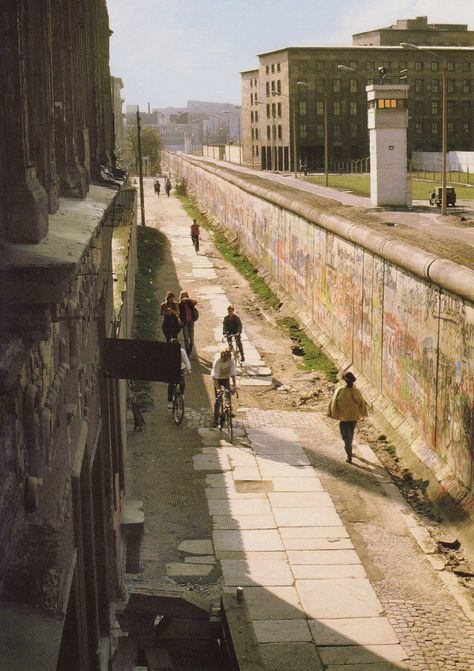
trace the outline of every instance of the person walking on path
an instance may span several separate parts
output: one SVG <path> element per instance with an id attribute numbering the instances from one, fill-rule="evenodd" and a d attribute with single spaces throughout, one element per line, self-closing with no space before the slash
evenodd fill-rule
<path id="1" fill-rule="evenodd" d="M 160 195 L 161 185 L 159 179 L 156 179 L 154 183 L 154 190 L 158 197 Z"/>
<path id="2" fill-rule="evenodd" d="M 347 372 L 342 376 L 347 386 L 337 388 L 329 405 L 328 412 L 328 416 L 339 421 L 339 427 L 341 436 L 343 440 L 347 457 L 346 461 L 352 464 L 352 445 L 355 428 L 358 420 L 363 417 L 367 416 L 367 406 L 359 390 L 354 387 L 356 379 L 352 372 Z"/>
<path id="3" fill-rule="evenodd" d="M 196 254 L 199 252 L 200 234 L 200 227 L 196 219 L 193 219 L 193 222 L 190 228 L 191 237 L 193 244 L 195 248 Z"/>
<path id="4" fill-rule="evenodd" d="M 236 393 L 236 369 L 234 360 L 229 349 L 224 349 L 215 357 L 211 372 L 211 376 L 213 380 L 215 393 L 214 416 L 213 426 L 217 427 L 219 409 L 218 400 L 218 392 L 222 386 L 226 389 L 231 390 L 232 393 Z M 232 379 L 232 390 L 230 382 Z"/>
<path id="5" fill-rule="evenodd" d="M 227 309 L 228 313 L 224 318 L 223 323 L 223 335 L 227 337 L 228 342 L 230 347 L 232 344 L 232 336 L 235 337 L 236 344 L 240 353 L 242 362 L 246 361 L 241 340 L 242 326 L 242 322 L 240 318 L 236 313 L 233 305 L 229 305 Z"/>
<path id="6" fill-rule="evenodd" d="M 184 397 L 185 385 L 185 375 L 191 373 L 191 365 L 187 354 L 183 347 L 180 347 L 181 359 L 181 377 L 179 385 L 180 385 L 180 392 Z M 173 399 L 174 383 L 169 383 L 168 386 L 167 396 L 168 402 L 168 409 L 173 409 Z M 170 344 L 177 346 L 181 346 L 176 338 L 172 338 Z"/>
<path id="7" fill-rule="evenodd" d="M 179 310 L 179 317 L 182 324 L 185 350 L 188 356 L 191 354 L 194 342 L 194 323 L 196 320 L 197 311 L 195 307 L 198 301 L 190 298 L 187 291 L 181 291 L 178 304 Z"/>
<path id="8" fill-rule="evenodd" d="M 168 197 L 170 196 L 170 193 L 172 186 L 169 178 L 166 178 L 165 186 L 165 190 Z"/>
<path id="9" fill-rule="evenodd" d="M 178 304 L 174 299 L 175 297 L 173 292 L 168 291 L 165 296 L 165 300 L 160 307 L 160 314 L 164 317 L 162 325 L 162 330 L 165 336 L 166 342 L 170 342 L 172 338 L 176 338 L 181 328 L 181 324 L 179 318 L 179 311 Z"/>

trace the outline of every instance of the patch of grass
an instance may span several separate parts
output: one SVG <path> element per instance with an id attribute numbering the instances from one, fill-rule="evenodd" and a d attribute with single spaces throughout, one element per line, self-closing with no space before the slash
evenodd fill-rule
<path id="1" fill-rule="evenodd" d="M 370 174 L 329 174 L 329 186 L 337 189 L 349 191 L 355 195 L 370 196 Z M 414 200 L 424 200 L 428 201 L 429 195 L 433 190 L 433 187 L 441 185 L 441 176 L 437 177 L 437 181 L 434 182 L 428 179 L 419 179 L 413 175 L 412 182 L 412 196 Z M 474 199 L 474 186 L 464 186 L 455 182 L 448 181 L 447 186 L 455 186 L 457 199 Z M 301 178 L 305 181 L 320 185 L 325 185 L 325 176 L 321 174 Z"/>
<path id="2" fill-rule="evenodd" d="M 198 223 L 202 225 L 212 232 L 216 247 L 222 256 L 233 265 L 248 282 L 253 291 L 270 307 L 275 308 L 280 307 L 281 303 L 280 299 L 271 289 L 260 274 L 258 270 L 245 256 L 241 254 L 239 248 L 227 239 L 224 233 L 216 226 L 210 223 L 203 214 L 198 211 L 192 201 L 189 197 L 180 197 L 180 200 L 186 212 L 193 218 L 197 219 Z"/>
<path id="3" fill-rule="evenodd" d="M 284 332 L 304 349 L 304 353 L 300 367 L 306 370 L 316 371 L 324 374 L 330 382 L 337 382 L 337 369 L 329 358 L 325 354 L 322 349 L 315 344 L 306 334 L 297 321 L 297 320 L 291 317 L 286 317 L 277 321 L 278 325 Z"/>
<path id="4" fill-rule="evenodd" d="M 122 304 L 122 292 L 125 287 L 125 276 L 127 265 L 127 259 L 128 243 L 130 235 L 130 225 L 117 227 L 113 232 L 113 268 L 115 276 L 115 281 L 113 286 L 114 302 L 114 308 L 117 315 Z"/>
<path id="5" fill-rule="evenodd" d="M 138 226 L 137 231 L 137 249 L 138 265 L 135 290 L 134 337 L 139 340 L 155 340 L 159 318 L 160 301 L 155 280 L 159 266 L 162 262 L 167 242 L 166 238 L 159 230 Z M 134 384 L 136 394 L 141 406 L 151 406 L 151 399 L 147 392 L 151 387 L 150 382 L 138 380 Z"/>

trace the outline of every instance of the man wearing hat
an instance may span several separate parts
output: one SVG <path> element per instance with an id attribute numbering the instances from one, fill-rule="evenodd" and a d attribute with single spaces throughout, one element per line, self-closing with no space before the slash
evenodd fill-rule
<path id="1" fill-rule="evenodd" d="M 367 406 L 360 392 L 353 386 L 356 379 L 354 375 L 349 371 L 344 374 L 342 379 L 346 382 L 346 386 L 337 388 L 329 405 L 328 412 L 329 417 L 339 420 L 339 427 L 341 436 L 343 440 L 347 457 L 346 461 L 352 464 L 352 444 L 355 428 L 358 420 L 363 417 L 367 416 Z"/>

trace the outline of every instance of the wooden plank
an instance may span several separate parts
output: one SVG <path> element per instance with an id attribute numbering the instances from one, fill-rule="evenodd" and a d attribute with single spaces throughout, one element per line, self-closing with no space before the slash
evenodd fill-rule
<path id="1" fill-rule="evenodd" d="M 145 655 L 147 662 L 149 671 L 173 671 L 176 667 L 174 666 L 168 651 L 164 648 L 147 648 L 145 651 Z"/>
<path id="2" fill-rule="evenodd" d="M 138 656 L 138 643 L 135 637 L 126 636 L 118 638 L 118 645 L 113 657 L 111 669 L 113 671 L 131 671 L 135 666 Z"/>

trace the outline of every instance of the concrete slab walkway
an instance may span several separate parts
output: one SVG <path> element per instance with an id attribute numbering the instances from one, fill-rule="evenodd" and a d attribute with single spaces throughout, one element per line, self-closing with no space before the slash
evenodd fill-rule
<path id="1" fill-rule="evenodd" d="M 398 602 L 390 609 L 390 600 L 377 593 L 371 576 L 379 570 L 372 565 L 372 559 L 359 551 L 353 528 L 343 521 L 342 510 L 347 518 L 342 488 L 350 483 L 354 499 L 368 510 L 363 522 L 371 534 L 372 504 L 402 538 L 416 526 L 397 490 L 367 445 L 359 445 L 357 451 L 364 469 L 360 477 L 370 478 L 376 493 L 366 491 L 357 478 L 351 480 L 352 467 L 344 463 L 335 425 L 330 426 L 322 416 L 314 412 L 266 410 L 254 406 L 236 409 L 236 440 L 230 445 L 217 430 L 210 428 L 210 408 L 205 422 L 186 392 L 186 422 L 195 430 L 190 465 L 197 482 L 203 481 L 212 537 L 189 538 L 177 546 L 184 559 L 167 563 L 167 578 L 176 582 L 215 576 L 218 569 L 222 572 L 224 590 L 245 613 L 265 668 L 269 671 L 287 671 L 292 668 L 335 671 L 392 671 L 410 668 L 414 671 L 474 670 L 474 660 L 465 652 L 474 638 L 474 628 L 461 613 L 456 611 L 456 622 L 463 624 L 463 638 L 454 664 L 443 667 L 425 661 L 409 644 L 411 638 L 403 634 L 407 615 L 396 617 Z M 168 239 L 179 283 L 199 300 L 200 320 L 204 317 L 215 340 L 199 344 L 199 352 L 210 358 L 222 348 L 222 319 L 229 301 L 225 288 L 216 282 L 215 253 L 211 244 L 202 244 L 202 251 L 196 256 L 189 235 L 190 220 L 175 198 L 160 201 L 159 227 Z M 265 385 L 272 385 L 271 369 L 244 330 L 243 339 L 246 360 L 237 377 L 240 388 L 260 380 Z M 150 540 L 145 516 L 145 546 L 150 548 L 150 558 L 158 546 Z M 338 486 L 328 474 L 328 465 L 337 462 Z M 243 600 L 236 602 L 237 587 L 243 587 Z M 358 529 L 357 538 L 366 532 Z"/>

